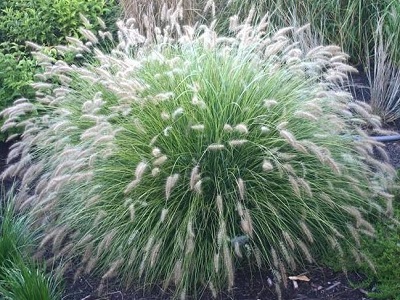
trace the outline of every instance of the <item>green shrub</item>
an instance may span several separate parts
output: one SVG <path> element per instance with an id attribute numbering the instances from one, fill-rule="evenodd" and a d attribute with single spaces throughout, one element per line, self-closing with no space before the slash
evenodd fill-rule
<path id="1" fill-rule="evenodd" d="M 24 45 L 25 41 L 35 42 L 44 45 L 56 45 L 65 41 L 65 36 L 79 36 L 79 28 L 83 25 L 79 14 L 82 14 L 93 24 L 94 28 L 100 28 L 98 18 L 105 17 L 108 24 L 113 24 L 117 19 L 116 3 L 112 0 L 91 0 L 87 1 L 77 0 L 58 0 L 54 1 L 46 0 L 29 0 L 25 1 L 13 0 L 4 0 L 1 5 L 0 18 L 0 42 L 9 41 Z"/>
<path id="2" fill-rule="evenodd" d="M 396 300 L 400 300 L 400 286 L 398 280 L 400 277 L 400 264 L 399 260 L 400 252 L 400 214 L 399 195 L 397 194 L 394 201 L 394 217 L 397 221 L 397 225 L 384 217 L 372 218 L 369 221 L 376 227 L 376 235 L 372 240 L 363 238 L 361 244 L 367 256 L 370 258 L 374 265 L 372 270 L 368 264 L 356 265 L 353 259 L 349 258 L 345 262 L 349 270 L 362 274 L 367 278 L 361 283 L 356 284 L 368 291 L 374 290 L 368 293 L 368 297 L 375 299 Z M 327 265 L 336 270 L 341 270 L 342 264 L 328 256 L 323 260 Z"/>
<path id="3" fill-rule="evenodd" d="M 37 66 L 35 60 L 27 56 L 27 55 L 21 47 L 13 43 L 1 43 L 0 48 L 0 110 L 2 110 L 9 106 L 18 98 L 26 98 L 31 99 L 34 97 L 35 91 L 31 86 Z M 4 140 L 8 134 L 2 133 L 4 134 L 0 134 L 0 140 Z M 3 117 L 0 120 L 0 127 L 3 123 Z"/>
<path id="4" fill-rule="evenodd" d="M 389 49 L 390 56 L 395 63 L 397 68 L 400 61 L 400 54 L 399 50 L 400 44 L 400 1 L 390 1 L 385 10 L 381 13 L 381 17 L 383 17 L 383 32 L 382 34 L 384 38 L 384 42 L 390 45 Z"/>
<path id="5" fill-rule="evenodd" d="M 398 281 L 400 277 L 400 265 L 399 261 L 400 253 L 400 226 L 395 227 L 391 224 L 387 224 L 387 222 L 381 221 L 376 226 L 377 232 L 375 240 L 373 242 L 365 240 L 363 244 L 367 253 L 375 264 L 376 274 L 373 274 L 369 269 L 364 267 L 363 271 L 371 277 L 376 286 L 375 292 L 369 293 L 369 297 L 390 300 L 388 299 L 400 300 L 400 285 Z M 399 208 L 397 208 L 396 213 L 397 219 L 400 220 Z"/>
<path id="6" fill-rule="evenodd" d="M 391 54 L 398 65 L 399 61 L 398 50 L 400 46 L 399 18 L 400 12 L 400 6 L 398 1 L 394 0 L 372 0 L 368 1 L 358 0 L 347 1 L 333 0 L 325 1 L 315 0 L 299 1 L 293 0 L 289 1 L 285 0 L 262 0 L 246 1 L 232 0 L 230 7 L 225 5 L 228 15 L 236 11 L 240 11 L 242 16 L 246 15 L 253 5 L 256 9 L 255 15 L 261 16 L 266 12 L 271 12 L 270 19 L 274 24 L 282 26 L 292 26 L 298 24 L 310 23 L 313 31 L 320 35 L 324 39 L 325 43 L 335 44 L 341 46 L 345 53 L 350 54 L 352 63 L 356 64 L 365 63 L 365 52 L 368 48 L 372 54 L 374 47 L 374 33 L 379 25 L 382 16 L 384 29 L 383 38 L 385 42 L 392 41 Z"/>
<path id="7" fill-rule="evenodd" d="M 25 42 L 29 41 L 49 46 L 46 50 L 57 58 L 57 50 L 51 47 L 60 43 L 64 43 L 66 36 L 79 37 L 79 27 L 85 26 L 94 29 L 102 29 L 101 26 L 109 25 L 111 31 L 115 32 L 115 22 L 120 14 L 118 5 L 112 0 L 92 0 L 88 1 L 74 0 L 61 0 L 53 1 L 45 0 L 35 1 L 31 0 L 27 1 L 5 0 L 0 3 L 0 87 L 0 110 L 2 110 L 19 98 L 33 99 L 34 91 L 31 85 L 34 75 L 37 71 L 36 64 L 30 53 L 31 49 L 25 48 Z M 0 140 L 4 140 L 9 135 L 16 132 L 7 132 L 0 135 Z M 85 15 L 89 23 L 83 24 L 80 15 Z M 79 63 L 73 56 L 69 61 Z M 103 17 L 104 22 L 98 20 Z M 0 118 L 0 127 L 3 122 Z"/>
<path id="8" fill-rule="evenodd" d="M 176 297 L 189 293 L 197 297 L 206 286 L 215 295 L 220 289 L 233 287 L 235 265 L 247 257 L 251 263 L 272 268 L 277 283 L 286 284 L 286 274 L 307 261 L 315 262 L 326 252 L 343 261 L 347 248 L 358 262 L 365 258 L 359 246 L 361 236 L 374 234 L 374 228 L 364 217 L 369 214 L 391 214 L 391 195 L 388 191 L 396 174 L 391 166 L 374 158 L 374 150 L 386 155 L 382 146 L 367 136 L 365 129 L 382 134 L 379 118 L 370 113 L 370 106 L 352 100 L 351 95 L 341 89 L 339 84 L 353 68 L 345 64 L 345 55 L 335 46 L 322 46 L 305 52 L 292 41 L 302 30 L 284 29 L 273 34 L 264 22 L 253 28 L 247 24 L 239 28 L 235 37 L 218 37 L 212 29 L 202 26 L 193 31 L 186 26 L 187 34 L 174 41 L 166 28 L 156 44 L 148 43 L 132 27 L 120 25 L 119 43 L 109 55 L 94 48 L 95 61 L 83 67 L 71 66 L 65 63 L 48 64 L 49 59 L 39 55 L 45 69 L 42 82 L 34 85 L 42 96 L 34 102 L 20 102 L 2 112 L 5 117 L 44 108 L 46 113 L 27 119 L 22 141 L 14 145 L 9 157 L 11 163 L 2 176 L 21 175 L 21 185 L 32 191 L 29 197 L 23 192 L 17 195 L 18 206 L 46 226 L 41 247 L 52 247 L 55 260 L 64 255 L 82 260 L 77 273 L 103 273 L 100 289 L 107 280 L 116 277 L 126 286 L 136 281 L 146 284 L 174 285 Z M 59 76 L 59 85 L 46 82 L 46 74 Z M 237 240 L 247 238 L 246 253 Z M 86 31 L 87 38 L 95 44 L 98 39 Z M 71 48 L 81 48 L 85 45 L 77 41 Z"/>

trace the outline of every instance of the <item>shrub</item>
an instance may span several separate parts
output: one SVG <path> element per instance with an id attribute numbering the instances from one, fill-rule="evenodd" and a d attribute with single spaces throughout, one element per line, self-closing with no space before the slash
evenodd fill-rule
<path id="1" fill-rule="evenodd" d="M 375 240 L 372 242 L 369 240 L 364 240 L 363 242 L 366 252 L 371 258 L 375 264 L 376 274 L 374 274 L 364 265 L 363 271 L 372 279 L 375 284 L 376 288 L 374 292 L 369 293 L 369 297 L 380 299 L 389 299 L 400 300 L 400 287 L 397 279 L 400 275 L 400 264 L 398 258 L 400 254 L 400 227 L 389 224 L 384 220 L 380 220 L 376 226 L 377 232 Z M 397 220 L 400 220 L 399 208 L 397 204 L 396 214 Z M 398 197 L 396 197 L 397 202 L 398 204 Z"/>
<path id="2" fill-rule="evenodd" d="M 65 36 L 78 37 L 80 28 L 84 25 L 90 28 L 99 29 L 103 26 L 110 25 L 110 30 L 115 30 L 115 22 L 120 13 L 118 6 L 113 0 L 94 0 L 86 1 L 76 0 L 70 1 L 63 0 L 51 1 L 47 0 L 33 1 L 23 1 L 7 0 L 0 3 L 0 87 L 0 110 L 2 110 L 19 98 L 34 98 L 34 90 L 30 85 L 33 81 L 33 76 L 37 72 L 36 63 L 30 54 L 30 50 L 25 47 L 26 41 L 48 45 L 47 51 L 56 57 L 58 52 L 52 46 L 65 42 Z M 0 135 L 0 140 L 4 140 L 9 135 L 16 132 L 7 132 Z M 80 14 L 88 16 L 83 25 Z M 74 63 L 80 63 L 76 59 Z M 103 18 L 104 22 L 98 19 Z"/>
<path id="3" fill-rule="evenodd" d="M 375 224 L 376 234 L 372 240 L 368 238 L 364 238 L 360 241 L 365 252 L 374 264 L 373 270 L 366 264 L 356 265 L 352 259 L 345 260 L 349 270 L 355 271 L 364 275 L 366 279 L 360 285 L 367 291 L 373 291 L 368 293 L 368 297 L 372 299 L 400 300 L 400 286 L 397 279 L 400 277 L 400 263 L 398 259 L 400 255 L 400 228 L 399 224 L 400 218 L 400 214 L 399 195 L 397 190 L 394 202 L 394 217 L 397 221 L 397 225 L 385 218 L 379 217 L 370 219 L 371 223 Z M 338 262 L 328 257 L 325 261 L 329 266 L 339 271 L 341 266 Z"/>
<path id="4" fill-rule="evenodd" d="M 119 13 L 115 10 L 116 4 L 113 0 L 91 0 L 87 1 L 77 0 L 59 0 L 55 1 L 45 0 L 30 0 L 26 1 L 10 0 L 2 1 L 0 15 L 0 42 L 9 41 L 24 45 L 25 41 L 29 41 L 39 43 L 45 45 L 56 45 L 64 41 L 65 36 L 79 36 L 79 28 L 82 24 L 80 14 L 85 15 L 90 22 L 94 24 L 95 28 L 100 28 L 97 17 L 101 18 L 106 17 L 106 20 L 112 24 L 116 21 L 117 15 L 112 15 Z"/>
<path id="5" fill-rule="evenodd" d="M 382 34 L 384 38 L 384 42 L 390 44 L 389 55 L 394 62 L 395 62 L 397 67 L 398 67 L 400 60 L 399 48 L 400 42 L 400 25 L 399 21 L 400 11 L 400 3 L 397 1 L 390 1 L 386 8 L 380 15 L 383 19 L 382 24 L 383 30 Z M 379 30 L 379 26 L 375 26 L 378 28 Z"/>
<path id="6" fill-rule="evenodd" d="M 13 43 L 4 43 L 0 45 L 0 86 L 2 87 L 0 90 L 0 110 L 2 110 L 9 106 L 18 98 L 26 98 L 33 99 L 35 91 L 30 85 L 33 81 L 34 74 L 37 68 L 35 60 L 26 56 L 23 49 L 19 46 Z M 6 134 L 0 134 L 0 140 L 6 139 Z M 0 120 L 0 126 L 3 122 L 2 118 Z"/>
<path id="7" fill-rule="evenodd" d="M 95 61 L 81 68 L 38 55 L 45 69 L 42 81 L 34 84 L 41 96 L 35 102 L 21 101 L 1 113 L 7 117 L 44 108 L 46 113 L 24 120 L 25 130 L 22 140 L 14 145 L 8 158 L 10 165 L 1 176 L 20 175 L 22 189 L 16 198 L 16 205 L 44 225 L 44 236 L 40 248 L 53 250 L 55 260 L 64 255 L 82 260 L 77 273 L 103 273 L 100 289 L 108 279 L 116 277 L 127 285 L 133 283 L 174 285 L 176 296 L 188 294 L 196 296 L 207 286 L 214 296 L 222 288 L 234 286 L 235 265 L 247 257 L 251 263 L 271 268 L 277 282 L 286 284 L 286 274 L 305 262 L 314 262 L 327 251 L 339 259 L 345 258 L 347 248 L 358 262 L 365 258 L 359 246 L 361 236 L 374 234 L 374 228 L 364 217 L 371 213 L 392 213 L 392 196 L 388 191 L 395 173 L 389 164 L 376 160 L 372 154 L 376 151 L 387 157 L 382 145 L 369 138 L 365 129 L 382 134 L 379 118 L 371 114 L 369 105 L 352 100 L 351 95 L 340 89 L 340 83 L 353 68 L 345 63 L 345 56 L 337 46 L 321 46 L 304 53 L 292 40 L 302 29 L 285 28 L 273 34 L 264 20 L 255 27 L 245 24 L 237 27 L 236 37 L 219 36 L 210 27 L 186 28 L 185 33 L 173 41 L 167 28 L 154 45 L 138 34 L 135 27 L 120 25 L 119 43 L 109 55 L 94 48 Z M 46 82 L 46 75 L 59 77 L 59 85 Z M 85 48 L 84 42 L 76 41 L 70 49 Z M 98 40 L 92 33 L 84 32 L 94 45 Z M 249 239 L 245 247 L 237 241 Z"/>

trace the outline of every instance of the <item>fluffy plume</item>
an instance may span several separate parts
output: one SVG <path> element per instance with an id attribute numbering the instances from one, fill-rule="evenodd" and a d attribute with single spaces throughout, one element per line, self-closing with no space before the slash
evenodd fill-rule
<path id="1" fill-rule="evenodd" d="M 242 178 L 238 178 L 237 181 L 238 190 L 239 194 L 241 200 L 244 200 L 245 196 L 245 184 L 243 179 Z"/>
<path id="2" fill-rule="evenodd" d="M 166 181 L 165 188 L 165 196 L 167 200 L 169 199 L 173 188 L 174 188 L 179 178 L 179 174 L 174 174 L 170 176 L 169 176 Z"/>

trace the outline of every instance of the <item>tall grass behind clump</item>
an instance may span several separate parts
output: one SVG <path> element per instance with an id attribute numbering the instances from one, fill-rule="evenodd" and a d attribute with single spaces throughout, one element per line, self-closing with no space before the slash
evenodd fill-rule
<path id="1" fill-rule="evenodd" d="M 392 60 L 398 68 L 400 57 L 400 50 L 399 52 L 400 46 L 400 1 L 391 1 L 386 8 L 380 15 L 383 19 L 383 21 L 377 24 L 375 32 L 379 31 L 379 27 L 382 26 L 383 28 L 382 33 L 384 42 L 391 46 L 387 50 L 389 53 Z"/>
<path id="2" fill-rule="evenodd" d="M 380 22 L 374 34 L 374 50 L 371 52 L 367 50 L 366 57 L 367 64 L 365 68 L 369 83 L 370 89 L 370 104 L 375 114 L 380 115 L 385 122 L 388 123 L 393 122 L 400 118 L 400 71 L 399 66 L 395 63 L 391 48 L 396 48 L 395 44 L 396 38 L 394 33 L 389 40 L 384 40 L 383 27 L 383 22 Z"/>
<path id="3" fill-rule="evenodd" d="M 230 34 L 231 17 L 236 15 L 239 20 L 244 20 L 250 12 L 253 16 L 253 20 L 260 21 L 263 16 L 268 13 L 270 22 L 277 27 L 299 26 L 310 22 L 314 33 L 324 38 L 324 44 L 336 44 L 341 46 L 345 52 L 350 54 L 353 63 L 364 63 L 364 55 L 365 49 L 373 50 L 373 33 L 376 29 L 379 19 L 384 15 L 384 40 L 388 41 L 394 38 L 392 56 L 397 57 L 394 61 L 398 62 L 397 50 L 400 45 L 398 37 L 399 23 L 400 6 L 397 0 L 379 0 L 367 1 L 359 0 L 347 1 L 331 0 L 327 1 L 311 0 L 305 1 L 289 0 L 259 0 L 243 1 L 239 0 L 193 1 L 189 0 L 181 1 L 155 1 L 144 0 L 140 1 L 120 1 L 126 18 L 134 18 L 138 25 L 140 32 L 145 33 L 149 36 L 154 35 L 157 29 L 167 24 L 169 15 L 187 24 L 207 23 L 217 18 L 216 30 L 224 35 Z"/>
<path id="4" fill-rule="evenodd" d="M 172 17 L 185 24 L 193 24 L 203 18 L 202 13 L 203 11 L 201 7 L 202 1 L 197 2 L 190 0 L 177 0 L 155 1 L 143 0 L 135 1 L 123 0 L 119 2 L 122 7 L 123 15 L 124 19 L 134 19 L 140 32 L 148 37 L 154 37 L 157 26 L 159 29 L 168 23 L 168 18 Z"/>
<path id="5" fill-rule="evenodd" d="M 234 286 L 235 265 L 247 259 L 256 266 L 271 268 L 278 287 L 287 284 L 286 274 L 307 262 L 315 262 L 328 251 L 341 260 L 350 252 L 357 261 L 366 260 L 360 247 L 360 236 L 374 234 L 374 228 L 364 217 L 371 213 L 392 215 L 390 190 L 395 173 L 390 165 L 374 158 L 374 151 L 379 151 L 383 157 L 387 157 L 382 145 L 369 138 L 364 128 L 384 135 L 379 119 L 365 103 L 353 101 L 350 94 L 340 89 L 340 84 L 353 68 L 346 64 L 345 57 L 338 46 L 321 46 L 304 52 L 294 41 L 306 28 L 285 28 L 273 33 L 265 18 L 254 27 L 249 18 L 244 24 L 232 27 L 235 36 L 219 36 L 211 26 L 182 27 L 173 20 L 167 30 L 158 32 L 154 44 L 140 34 L 132 22 L 121 23 L 118 43 L 108 55 L 95 47 L 91 50 L 96 60 L 81 67 L 52 59 L 38 52 L 38 59 L 44 68 L 43 81 L 35 84 L 39 96 L 36 102 L 21 100 L 1 113 L 7 118 L 4 126 L 11 126 L 15 115 L 34 112 L 31 117 L 15 125 L 25 127 L 21 141 L 13 145 L 8 158 L 9 166 L 1 176 L 20 176 L 22 189 L 15 199 L 16 205 L 44 226 L 44 236 L 38 250 L 52 248 L 54 261 L 63 256 L 80 259 L 81 264 L 75 276 L 85 273 L 101 273 L 100 293 L 108 279 L 116 278 L 129 287 L 133 282 L 174 286 L 175 296 L 183 298 L 188 294 L 198 297 L 207 287 L 216 298 L 219 291 Z M 70 50 L 89 51 L 83 41 L 71 40 Z M 100 41 L 93 33 L 84 29 L 83 33 L 94 46 Z M 244 235 L 248 240 L 246 253 L 237 240 Z M 185 28 L 175 39 L 171 32 L 179 33 L 176 28 Z M 33 114 L 40 108 L 45 114 Z"/>

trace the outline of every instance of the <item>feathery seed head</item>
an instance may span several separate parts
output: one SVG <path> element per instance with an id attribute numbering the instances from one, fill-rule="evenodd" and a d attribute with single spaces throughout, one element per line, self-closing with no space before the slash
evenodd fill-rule
<path id="1" fill-rule="evenodd" d="M 234 130 L 242 134 L 248 134 L 248 129 L 246 125 L 242 123 L 239 124 L 234 127 Z"/>
<path id="2" fill-rule="evenodd" d="M 221 217 L 223 214 L 223 204 L 222 197 L 221 195 L 217 195 L 216 200 L 216 202 L 219 214 Z"/>
<path id="3" fill-rule="evenodd" d="M 248 142 L 248 140 L 246 139 L 240 139 L 236 140 L 232 140 L 227 143 L 232 147 L 241 146 Z"/>
<path id="4" fill-rule="evenodd" d="M 163 208 L 161 213 L 160 222 L 162 223 L 164 222 L 168 212 L 168 209 L 167 208 Z"/>
<path id="5" fill-rule="evenodd" d="M 271 99 L 265 99 L 263 103 L 265 105 L 263 106 L 269 109 L 277 105 L 279 103 L 275 100 Z"/>
<path id="6" fill-rule="evenodd" d="M 223 130 L 229 132 L 233 131 L 233 127 L 231 125 L 227 124 L 225 124 L 223 129 L 225 129 Z"/>
<path id="7" fill-rule="evenodd" d="M 172 114 L 172 118 L 175 119 L 182 115 L 184 113 L 184 109 L 181 107 L 177 108 Z"/>
<path id="8" fill-rule="evenodd" d="M 198 194 L 202 194 L 202 181 L 201 179 L 197 181 L 193 188 L 194 191 Z"/>
<path id="9" fill-rule="evenodd" d="M 158 175 L 159 175 L 160 171 L 161 170 L 157 167 L 155 168 L 153 168 L 151 172 L 152 176 L 155 177 Z"/>
<path id="10" fill-rule="evenodd" d="M 213 143 L 214 144 L 210 144 L 207 148 L 207 150 L 214 151 L 223 150 L 225 149 L 225 145 L 221 144 Z"/>
<path id="11" fill-rule="evenodd" d="M 152 155 L 157 158 L 161 156 L 162 153 L 160 149 L 156 147 L 152 149 Z"/>
<path id="12" fill-rule="evenodd" d="M 198 125 L 192 125 L 191 128 L 192 130 L 199 131 L 204 131 L 205 126 L 201 124 L 196 124 Z"/>
<path id="13" fill-rule="evenodd" d="M 266 126 L 261 126 L 260 129 L 261 129 L 261 133 L 265 134 L 266 133 L 270 132 L 270 128 Z"/>
<path id="14" fill-rule="evenodd" d="M 300 221 L 300 226 L 303 232 L 311 244 L 312 243 L 314 242 L 314 238 L 312 233 L 304 221 Z"/>
<path id="15" fill-rule="evenodd" d="M 160 157 L 159 157 L 155 160 L 153 161 L 153 165 L 157 167 L 161 166 L 162 165 L 167 161 L 167 157 L 168 156 L 164 155 Z"/>
<path id="16" fill-rule="evenodd" d="M 168 112 L 163 111 L 162 113 L 161 111 L 161 119 L 164 120 L 169 120 L 170 118 L 170 114 L 166 113 Z"/>
<path id="17" fill-rule="evenodd" d="M 245 196 L 245 184 L 243 179 L 242 178 L 238 178 L 236 183 L 237 183 L 239 195 L 241 200 L 244 200 Z"/>
<path id="18" fill-rule="evenodd" d="M 170 197 L 172 190 L 175 186 L 179 178 L 179 174 L 174 174 L 170 176 L 169 176 L 166 181 L 165 188 L 165 195 L 167 201 Z"/>
<path id="19" fill-rule="evenodd" d="M 148 165 L 147 162 L 140 162 L 137 166 L 135 170 L 135 175 L 137 180 L 140 180 L 146 169 Z"/>

